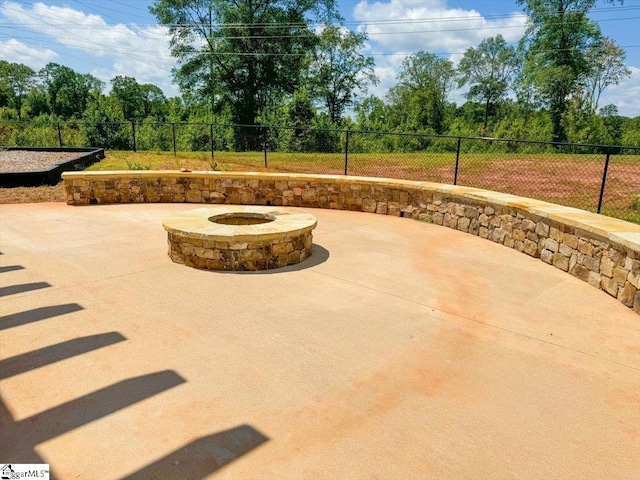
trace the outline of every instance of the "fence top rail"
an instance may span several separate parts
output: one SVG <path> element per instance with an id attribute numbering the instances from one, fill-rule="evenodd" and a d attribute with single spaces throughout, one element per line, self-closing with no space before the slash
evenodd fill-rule
<path id="1" fill-rule="evenodd" d="M 157 126 L 164 125 L 197 125 L 220 128 L 233 128 L 237 127 L 261 130 L 260 134 L 269 129 L 280 130 L 297 130 L 342 133 L 390 136 L 409 136 L 425 138 L 448 139 L 457 140 L 461 139 L 487 142 L 527 144 L 532 145 L 542 145 L 554 147 L 575 147 L 599 149 L 606 151 L 625 149 L 629 150 L 640 151 L 640 146 L 609 144 L 593 144 L 562 142 L 555 142 L 536 140 L 513 139 L 490 137 L 428 133 L 422 132 L 398 132 L 376 131 L 349 129 L 334 129 L 322 128 L 264 125 L 213 123 L 209 122 L 182 122 L 149 122 L 145 124 Z M 144 125 L 144 122 L 134 121 L 102 122 L 75 121 L 49 122 L 37 123 L 21 120 L 12 121 L 2 120 L 0 124 L 9 125 L 32 125 L 38 127 L 57 126 L 71 123 L 77 125 Z"/>

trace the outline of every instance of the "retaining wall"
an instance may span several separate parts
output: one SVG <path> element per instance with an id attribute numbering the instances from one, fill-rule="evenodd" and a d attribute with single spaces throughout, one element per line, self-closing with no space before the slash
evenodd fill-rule
<path id="1" fill-rule="evenodd" d="M 154 202 L 294 206 L 358 211 L 406 217 L 455 229 L 499 243 L 554 266 L 604 291 L 640 314 L 640 225 L 572 208 L 507 194 L 466 187 L 415 181 L 346 176 L 228 172 L 122 171 L 118 172 L 68 172 L 63 174 L 69 205 Z"/>

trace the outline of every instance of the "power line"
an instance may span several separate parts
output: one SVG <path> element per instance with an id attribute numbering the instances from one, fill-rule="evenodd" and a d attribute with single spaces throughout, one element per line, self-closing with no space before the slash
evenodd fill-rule
<path id="1" fill-rule="evenodd" d="M 505 25 L 500 27 L 493 26 L 460 28 L 431 30 L 410 30 L 387 32 L 366 32 L 368 37 L 399 35 L 458 32 L 465 32 L 487 30 L 498 30 L 515 28 L 522 29 L 525 25 Z M 253 39 L 257 40 L 272 39 L 303 38 L 316 38 L 316 34 L 291 34 L 289 35 L 224 35 L 220 37 L 226 40 L 249 40 Z M 601 20 L 606 22 L 635 20 L 640 19 L 640 16 L 632 17 L 609 19 Z M 126 28 L 123 24 L 109 26 L 104 26 L 100 28 Z M 91 26 L 74 25 L 80 28 L 95 30 L 96 28 Z M 157 34 L 153 33 L 149 36 L 156 35 L 160 38 L 165 38 L 165 36 L 159 33 Z M 66 37 L 56 36 L 57 39 L 75 39 L 72 37 Z M 11 25 L 12 28 L 24 30 L 24 27 L 18 27 Z M 562 25 L 566 25 L 579 22 L 567 22 Z M 46 34 L 46 32 L 40 32 L 39 33 Z M 56 26 L 51 27 L 56 29 Z"/>
<path id="2" fill-rule="evenodd" d="M 453 16 L 445 18 L 433 17 L 426 17 L 414 19 L 355 20 L 329 25 L 322 23 L 291 22 L 273 23 L 245 23 L 241 22 L 201 24 L 194 23 L 184 24 L 171 24 L 163 25 L 169 28 L 197 28 L 205 26 L 210 26 L 220 28 L 243 27 L 290 27 L 301 26 L 305 27 L 322 26 L 336 26 L 355 25 L 359 26 L 380 25 L 428 23 L 459 22 L 506 19 L 525 19 L 529 17 L 524 13 L 512 13 L 508 14 L 480 15 L 471 17 L 467 15 Z M 634 10 L 639 10 L 640 6 L 622 6 L 618 7 L 593 8 L 590 13 L 613 12 L 618 12 Z M 160 26 L 156 23 L 150 24 L 119 23 L 118 25 L 138 27 Z M 78 26 L 78 24 L 59 23 L 50 25 L 56 27 Z M 85 28 L 108 28 L 113 26 L 106 24 L 102 26 L 88 26 Z M 22 26 L 40 26 L 39 22 L 32 24 L 12 24 Z M 625 20 L 638 17 L 626 17 L 618 20 Z M 600 19 L 599 22 L 613 20 L 611 19 Z M 0 23 L 0 25 L 10 25 L 13 23 Z M 102 7 L 104 10 L 119 11 Z M 77 0 L 73 0 L 81 5 L 85 5 Z M 24 10 L 19 10 L 24 13 L 29 13 Z M 13 10 L 18 10 L 4 6 Z M 114 2 L 124 5 L 120 2 Z M 559 15 L 555 13 L 551 15 Z"/>

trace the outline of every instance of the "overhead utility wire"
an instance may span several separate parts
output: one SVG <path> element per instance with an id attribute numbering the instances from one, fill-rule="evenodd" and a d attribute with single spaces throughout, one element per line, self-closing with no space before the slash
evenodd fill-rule
<path id="1" fill-rule="evenodd" d="M 459 32 L 473 31 L 502 29 L 513 28 L 524 28 L 524 25 L 505 25 L 500 27 L 492 26 L 460 28 L 431 30 L 412 30 L 385 32 L 365 32 L 368 37 L 392 35 L 404 35 L 409 34 L 432 33 Z M 300 35 L 290 34 L 292 35 L 244 35 L 232 36 L 226 35 L 219 37 L 226 39 L 256 39 L 311 38 L 315 38 L 316 34 Z M 624 21 L 640 19 L 640 15 L 634 17 L 630 17 L 606 19 L 600 21 L 605 22 Z M 122 24 L 114 25 L 104 26 L 101 28 L 119 28 L 124 26 Z M 88 26 L 76 25 L 81 28 L 95 29 L 93 26 Z M 566 22 L 561 25 L 567 25 L 581 22 Z M 13 25 L 10 26 L 17 29 L 24 29 Z M 165 36 L 158 33 L 159 38 L 164 38 Z M 70 38 L 68 37 L 56 37 L 59 38 Z"/>
<path id="2" fill-rule="evenodd" d="M 529 18 L 525 13 L 516 13 L 514 14 L 501 14 L 477 16 L 455 16 L 444 18 L 427 17 L 414 19 L 402 19 L 347 21 L 340 24 L 329 25 L 331 26 L 358 25 L 358 26 L 377 25 L 425 23 L 435 23 L 465 21 L 478 21 L 496 19 L 504 19 Z M 234 22 L 232 23 L 222 23 L 202 24 L 193 23 L 183 24 L 172 24 L 162 25 L 169 28 L 173 27 L 194 28 L 198 28 L 204 26 L 212 26 L 220 28 L 235 27 L 258 27 L 281 26 L 328 26 L 323 23 L 290 22 L 274 23 L 252 23 Z M 598 9 L 592 9 L 591 12 L 598 12 L 612 11 L 619 12 L 640 9 L 640 6 L 631 6 L 613 7 Z M 158 26 L 158 23 L 148 24 L 122 23 L 120 25 L 129 25 L 139 27 Z M 60 24 L 53 24 L 53 26 L 63 27 L 76 24 Z M 105 25 L 101 26 L 92 26 L 92 28 L 102 28 L 109 27 L 112 25 Z M 37 26 L 40 24 L 23 24 L 20 26 Z M 20 11 L 24 13 L 29 13 L 21 9 Z M 608 20 L 603 18 L 601 21 Z M 551 15 L 560 15 L 555 13 Z M 73 0 L 79 3 L 78 0 Z"/>

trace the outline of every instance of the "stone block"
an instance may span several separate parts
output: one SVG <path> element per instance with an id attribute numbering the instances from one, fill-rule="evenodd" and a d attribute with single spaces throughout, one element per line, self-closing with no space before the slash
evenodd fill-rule
<path id="1" fill-rule="evenodd" d="M 284 242 L 286 243 L 281 243 L 273 245 L 272 248 L 272 253 L 278 255 L 278 254 L 282 254 L 289 253 L 293 251 L 293 245 L 289 242 Z"/>
<path id="2" fill-rule="evenodd" d="M 303 190 L 302 189 L 302 194 L 301 194 L 303 201 L 312 201 L 316 200 L 317 196 L 316 194 L 316 190 L 312 188 L 307 188 Z"/>
<path id="3" fill-rule="evenodd" d="M 479 236 L 482 238 L 487 239 L 489 235 L 489 231 L 487 227 L 481 226 L 480 225 L 479 232 Z"/>
<path id="4" fill-rule="evenodd" d="M 549 237 L 559 243 L 560 243 L 561 239 L 561 233 L 558 229 L 554 227 L 550 227 Z"/>
<path id="5" fill-rule="evenodd" d="M 378 214 L 383 214 L 383 215 L 387 214 L 387 203 L 385 202 L 377 202 L 376 206 L 376 210 L 375 213 Z"/>
<path id="6" fill-rule="evenodd" d="M 587 239 L 583 239 L 581 237 L 578 241 L 578 251 L 583 254 L 590 256 L 592 255 L 594 247 Z"/>
<path id="7" fill-rule="evenodd" d="M 620 266 L 624 266 L 626 255 L 617 250 L 613 248 L 609 248 L 608 253 L 609 259 L 617 265 Z"/>
<path id="8" fill-rule="evenodd" d="M 363 198 L 362 208 L 364 212 L 371 213 L 375 213 L 376 209 L 377 202 L 373 199 L 368 198 L 364 199 Z"/>
<path id="9" fill-rule="evenodd" d="M 602 278 L 602 288 L 605 292 L 614 297 L 617 297 L 618 293 L 618 286 L 619 286 L 617 282 L 611 278 L 604 276 Z"/>
<path id="10" fill-rule="evenodd" d="M 621 285 L 623 285 L 627 279 L 628 275 L 628 271 L 622 267 L 615 267 L 613 271 L 613 279 Z"/>
<path id="11" fill-rule="evenodd" d="M 511 237 L 506 237 L 504 243 L 504 245 L 510 248 L 513 248 L 515 244 L 515 240 Z"/>
<path id="12" fill-rule="evenodd" d="M 613 270 L 615 266 L 615 263 L 605 256 L 604 255 L 601 259 L 600 264 L 600 273 L 607 277 L 613 277 Z"/>
<path id="13" fill-rule="evenodd" d="M 588 281 L 590 271 L 585 267 L 581 265 L 577 264 L 570 268 L 569 273 L 583 281 Z"/>
<path id="14" fill-rule="evenodd" d="M 563 243 L 572 249 L 577 249 L 578 247 L 578 237 L 574 235 L 568 234 L 563 234 L 562 239 L 562 243 Z"/>
<path id="15" fill-rule="evenodd" d="M 470 219 L 466 217 L 462 217 L 458 220 L 457 229 L 464 232 L 468 232 L 469 230 L 470 223 Z"/>
<path id="16" fill-rule="evenodd" d="M 633 309 L 636 313 L 640 314 L 640 289 L 635 293 L 634 298 L 633 305 Z"/>
<path id="17" fill-rule="evenodd" d="M 540 259 L 544 262 L 548 264 L 552 264 L 554 254 L 555 253 L 550 250 L 546 249 L 542 251 L 540 255 Z"/>
<path id="18" fill-rule="evenodd" d="M 568 257 L 569 257 L 574 253 L 574 249 L 573 249 L 564 243 L 559 245 L 559 253 L 560 253 Z"/>
<path id="19" fill-rule="evenodd" d="M 470 223 L 469 229 L 469 233 L 477 236 L 479 232 L 480 224 L 478 220 L 479 219 L 473 218 Z"/>
<path id="20" fill-rule="evenodd" d="M 579 263 L 581 263 L 587 268 L 592 271 L 600 273 L 600 263 L 598 260 L 591 257 L 584 255 L 582 263 L 579 259 Z"/>
<path id="21" fill-rule="evenodd" d="M 521 224 L 521 229 L 526 232 L 534 232 L 536 227 L 535 223 L 528 219 L 524 219 Z"/>
<path id="22" fill-rule="evenodd" d="M 577 256 L 578 256 L 577 252 L 574 251 L 571 256 L 570 258 L 569 267 L 570 270 L 574 268 L 576 266 L 577 262 Z"/>
<path id="23" fill-rule="evenodd" d="M 619 289 L 618 297 L 617 298 L 620 302 L 629 307 L 633 307 L 633 301 L 638 289 L 634 286 L 628 282 L 626 282 L 623 288 Z"/>
<path id="24" fill-rule="evenodd" d="M 636 271 L 630 271 L 627 277 L 627 281 L 633 285 L 637 288 L 640 289 L 640 272 Z"/>
<path id="25" fill-rule="evenodd" d="M 465 215 L 465 206 L 463 205 L 456 205 L 454 211 L 455 215 L 461 217 Z"/>
<path id="26" fill-rule="evenodd" d="M 631 264 L 630 268 L 626 268 L 629 270 L 635 273 L 640 273 L 640 260 L 632 259 L 630 255 L 634 252 L 630 252 L 628 256 L 627 255 L 627 259 L 630 259 Z M 625 261 L 625 266 L 627 263 L 627 261 Z"/>
<path id="27" fill-rule="evenodd" d="M 479 217 L 478 219 L 481 226 L 487 227 L 489 224 L 489 218 L 486 214 L 482 213 Z"/>
<path id="28" fill-rule="evenodd" d="M 513 229 L 512 234 L 514 240 L 522 242 L 525 240 L 526 236 L 524 231 L 516 228 L 517 229 Z"/>
<path id="29" fill-rule="evenodd" d="M 471 219 L 477 219 L 479 216 L 479 212 L 477 208 L 468 206 L 465 206 L 464 211 L 464 216 Z"/>
<path id="30" fill-rule="evenodd" d="M 444 216 L 442 213 L 438 212 L 433 214 L 433 223 L 439 225 L 443 225 L 443 220 Z"/>
<path id="31" fill-rule="evenodd" d="M 514 249 L 515 249 L 519 252 L 523 252 L 524 250 L 524 242 L 522 241 L 517 241 L 517 239 L 514 243 Z"/>
<path id="32" fill-rule="evenodd" d="M 590 270 L 587 282 L 591 285 L 599 289 L 601 287 L 602 277 L 599 273 Z"/>
<path id="33" fill-rule="evenodd" d="M 548 237 L 550 228 L 547 224 L 541 221 L 540 221 L 536 224 L 535 233 L 544 237 Z"/>
<path id="34" fill-rule="evenodd" d="M 484 209 L 484 213 L 489 216 L 493 215 L 495 212 L 495 210 L 490 206 L 486 206 Z"/>
<path id="35" fill-rule="evenodd" d="M 557 241 L 550 238 L 547 238 L 545 242 L 545 248 L 550 251 L 554 253 L 558 252 L 559 245 Z"/>
<path id="36" fill-rule="evenodd" d="M 505 229 L 501 228 L 497 228 L 493 230 L 492 235 L 492 241 L 499 243 L 504 243 L 504 241 L 506 234 L 507 233 Z"/>
<path id="37" fill-rule="evenodd" d="M 537 243 L 532 241 L 528 239 L 526 239 L 524 243 L 524 253 L 525 253 L 536 258 L 538 257 L 538 247 Z"/>
<path id="38" fill-rule="evenodd" d="M 552 260 L 553 266 L 564 271 L 568 271 L 569 269 L 569 258 L 559 253 L 555 253 Z"/>

